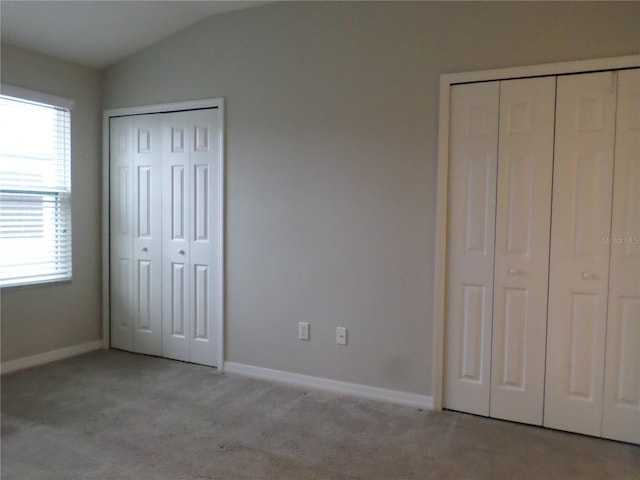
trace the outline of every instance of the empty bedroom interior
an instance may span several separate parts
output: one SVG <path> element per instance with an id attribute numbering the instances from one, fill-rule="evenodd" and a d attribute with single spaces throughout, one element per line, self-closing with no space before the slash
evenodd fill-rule
<path id="1" fill-rule="evenodd" d="M 6 85 L 71 99 L 71 186 L 73 278 L 66 282 L 0 289 L 2 388 L 2 471 L 9 478 L 503 478 L 514 471 L 522 478 L 639 478 L 640 451 L 637 445 L 448 412 L 431 412 L 437 400 L 436 259 L 440 74 L 640 55 L 640 2 L 275 2 L 211 15 L 114 62 L 68 61 L 26 42 L 2 38 L 0 80 Z M 108 222 L 105 218 L 105 110 L 223 98 L 224 182 L 223 359 L 224 375 L 209 368 L 108 349 L 107 330 Z M 170 391 L 193 388 L 184 398 L 194 406 L 181 408 L 185 429 L 199 432 L 184 442 L 198 454 L 167 454 L 170 464 L 145 471 L 130 458 L 83 461 L 82 455 L 112 455 L 109 439 L 148 438 L 155 449 L 175 448 L 168 438 L 182 431 L 171 418 L 171 433 L 158 429 L 109 432 L 109 423 L 138 410 L 128 402 L 138 399 L 151 409 L 171 408 Z M 201 400 L 213 401 L 220 421 L 219 438 L 198 425 L 194 410 L 210 412 Z M 34 460 L 41 448 L 60 448 L 60 459 Z M 152 392 L 157 380 L 158 398 L 148 398 L 136 385 L 137 379 Z M 531 443 L 527 451 L 511 451 L 523 435 Z M 148 410 L 131 422 L 153 423 L 155 415 Z M 198 437 L 216 445 L 214 453 L 194 444 Z M 336 342 L 336 328 L 346 327 L 346 345 Z M 308 340 L 299 340 L 299 322 L 308 324 Z M 86 24 L 83 34 L 90 37 L 97 15 Z M 93 350 L 56 363 L 23 368 Z M 15 7 L 21 2 L 1 2 L 0 11 Z M 138 460 L 153 462 L 153 453 L 142 452 Z M 50 407 L 52 421 L 45 410 L 27 419 L 26 414 Z M 262 444 L 263 434 L 281 441 Z M 445 449 L 452 438 L 468 439 Z M 43 12 L 61 2 L 43 2 Z M 300 424 L 291 425 L 289 415 L 300 416 Z M 224 414 L 239 424 L 225 425 Z M 284 448 L 297 440 L 300 450 Z M 322 453 L 308 454 L 322 442 Z M 514 458 L 498 460 L 504 450 Z M 59 427 L 60 443 L 51 440 Z M 338 455 L 345 464 L 328 460 Z M 304 419 L 313 410 L 317 419 Z"/>

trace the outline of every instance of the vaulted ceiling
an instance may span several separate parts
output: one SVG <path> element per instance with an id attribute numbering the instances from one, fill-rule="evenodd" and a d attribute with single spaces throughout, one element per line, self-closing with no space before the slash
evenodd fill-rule
<path id="1" fill-rule="evenodd" d="M 45 1 L 1 0 L 0 5 L 1 35 L 2 41 L 71 62 L 97 68 L 106 67 L 186 27 L 214 14 L 261 5 L 266 1 L 176 1 L 172 0 L 138 1 L 103 0 L 91 1 Z"/>

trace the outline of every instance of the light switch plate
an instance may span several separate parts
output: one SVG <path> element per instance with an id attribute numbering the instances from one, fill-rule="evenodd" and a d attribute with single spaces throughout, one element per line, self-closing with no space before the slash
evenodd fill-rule
<path id="1" fill-rule="evenodd" d="M 337 327 L 336 334 L 336 343 L 342 345 L 346 345 L 347 343 L 347 329 L 344 327 Z"/>

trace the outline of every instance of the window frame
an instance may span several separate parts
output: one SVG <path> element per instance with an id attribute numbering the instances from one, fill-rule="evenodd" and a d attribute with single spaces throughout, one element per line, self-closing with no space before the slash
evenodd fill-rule
<path id="1" fill-rule="evenodd" d="M 39 194 L 44 196 L 55 197 L 55 208 L 59 210 L 61 201 L 68 204 L 69 245 L 70 246 L 68 268 L 69 272 L 68 276 L 56 278 L 39 278 L 35 275 L 31 278 L 27 278 L 7 284 L 0 284 L 0 290 L 36 287 L 71 282 L 73 278 L 73 249 L 72 228 L 73 222 L 71 189 L 72 191 L 72 165 L 73 151 L 71 135 L 73 110 L 76 102 L 72 99 L 6 84 L 0 84 L 0 95 L 48 107 L 67 110 L 69 117 L 68 145 L 69 149 L 69 193 L 58 191 L 46 190 L 10 188 L 4 190 L 10 190 L 17 194 Z"/>

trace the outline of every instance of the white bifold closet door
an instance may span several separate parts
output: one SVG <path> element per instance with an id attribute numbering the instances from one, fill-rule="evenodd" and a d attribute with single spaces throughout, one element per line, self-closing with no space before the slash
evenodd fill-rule
<path id="1" fill-rule="evenodd" d="M 159 114 L 111 119 L 111 174 L 111 293 L 111 319 L 112 345 L 140 353 L 161 355 L 161 251 L 162 247 L 161 230 L 161 120 Z"/>
<path id="2" fill-rule="evenodd" d="M 161 355 L 162 328 L 161 307 L 162 234 L 161 225 L 161 175 L 162 165 L 159 160 L 162 154 L 162 143 L 161 139 L 162 119 L 160 114 L 133 117 L 134 135 L 133 172 L 134 195 L 133 200 L 133 265 L 134 303 L 135 307 L 134 338 L 136 352 L 154 355 Z"/>
<path id="3" fill-rule="evenodd" d="M 133 117 L 120 117 L 110 119 L 110 263 L 110 333 L 112 345 L 128 351 L 133 351 L 134 306 L 133 289 L 133 262 L 132 253 L 133 231 L 133 210 L 132 206 L 133 190 Z"/>
<path id="4" fill-rule="evenodd" d="M 110 157 L 111 345 L 117 348 L 215 366 L 217 355 L 216 327 L 220 301 L 217 268 L 219 210 L 218 205 L 221 117 L 218 109 L 203 109 L 190 111 L 117 117 L 110 120 Z"/>
<path id="5" fill-rule="evenodd" d="M 610 244 L 609 292 L 605 369 L 605 380 L 602 431 L 604 437 L 640 444 L 640 69 L 618 72 L 618 102 L 617 113 L 611 236 L 601 239 Z"/>
<path id="6" fill-rule="evenodd" d="M 609 268 L 609 244 L 601 239 L 610 235 L 616 108 L 616 72 L 593 73 L 558 77 L 552 222 L 545 408 L 544 426 L 593 435 L 601 435 L 601 430 Z"/>
<path id="7" fill-rule="evenodd" d="M 445 408 L 640 444 L 640 70 L 636 69 L 453 85 L 450 99 L 444 395 Z"/>
<path id="8" fill-rule="evenodd" d="M 212 366 L 216 358 L 216 344 L 214 337 L 217 302 L 215 294 L 218 290 L 213 253 L 218 251 L 216 226 L 218 222 L 212 187 L 218 184 L 216 161 L 219 161 L 214 153 L 218 151 L 219 116 L 216 110 L 209 109 L 175 113 L 165 116 L 163 127 L 163 196 L 162 200 L 163 222 L 163 264 L 162 293 L 163 356 Z"/>
<path id="9" fill-rule="evenodd" d="M 452 90 L 448 230 L 446 367 L 445 372 L 445 407 L 453 409 L 528 423 L 541 424 L 544 389 L 545 347 L 548 264 L 553 152 L 553 132 L 555 78 L 538 78 L 453 86 Z"/>
<path id="10" fill-rule="evenodd" d="M 447 249 L 446 326 L 444 407 L 485 416 L 489 414 L 491 361 L 491 338 L 492 320 L 495 216 L 499 99 L 499 82 L 484 83 L 453 86 L 451 94 L 451 129 L 448 196 L 449 218 L 447 236 L 450 241 Z"/>
<path id="11" fill-rule="evenodd" d="M 500 108 L 496 216 L 493 335 L 492 340 L 490 417 L 541 425 L 543 418 L 545 363 L 544 353 L 546 342 L 547 303 L 554 129 L 555 77 L 502 81 L 500 87 Z"/>

